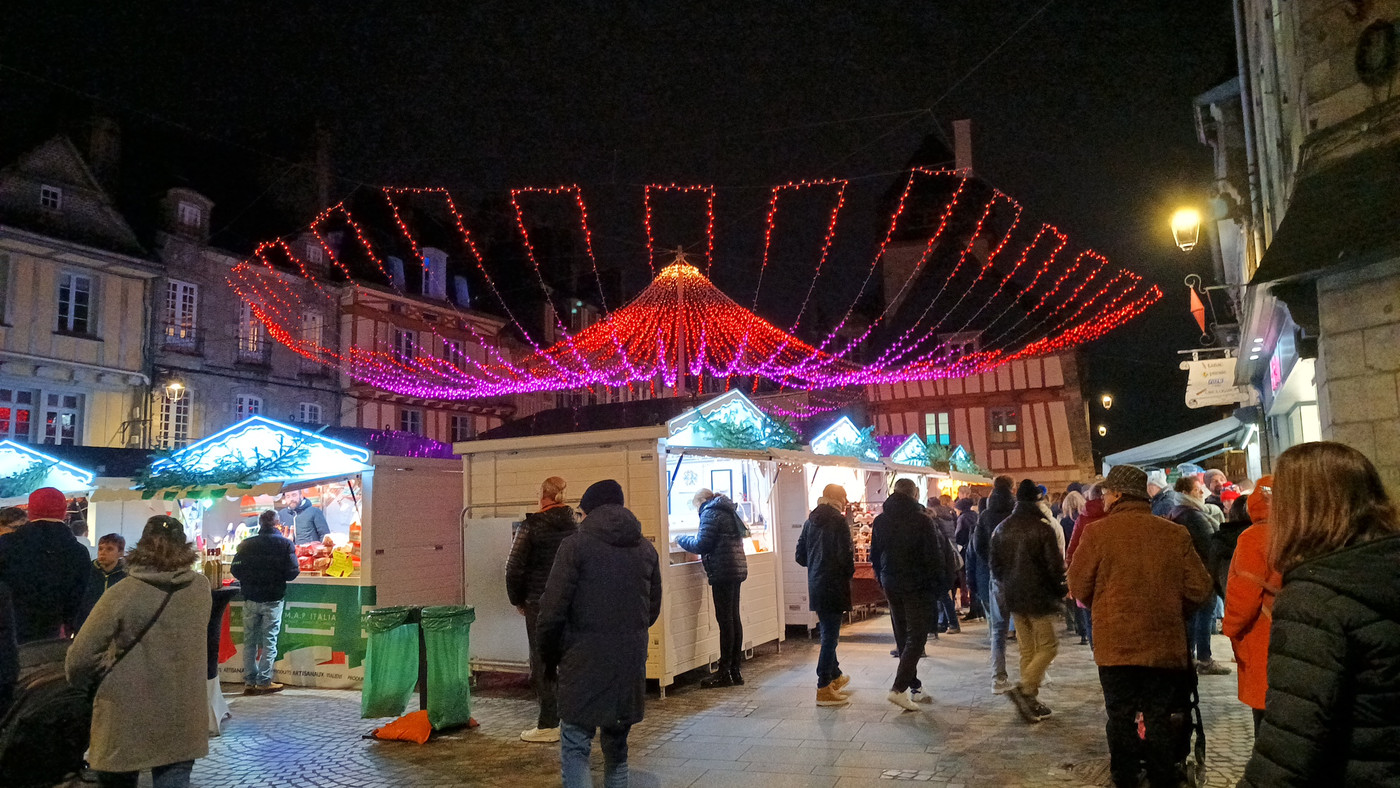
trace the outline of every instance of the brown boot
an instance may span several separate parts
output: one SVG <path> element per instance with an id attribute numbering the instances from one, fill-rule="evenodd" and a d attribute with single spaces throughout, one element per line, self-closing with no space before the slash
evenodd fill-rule
<path id="1" fill-rule="evenodd" d="M 839 706 L 846 705 L 850 702 L 847 697 L 834 689 L 832 683 L 826 686 L 818 689 L 816 695 L 816 706 Z"/>

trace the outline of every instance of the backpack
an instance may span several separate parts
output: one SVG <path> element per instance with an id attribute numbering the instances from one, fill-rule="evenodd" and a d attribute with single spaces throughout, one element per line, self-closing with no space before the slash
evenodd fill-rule
<path id="1" fill-rule="evenodd" d="M 946 593 L 956 585 L 958 572 L 963 568 L 964 564 L 963 558 L 953 544 L 940 530 L 935 527 L 935 542 L 937 549 L 938 570 L 939 584 L 937 589 L 939 593 Z"/>
<path id="2" fill-rule="evenodd" d="M 88 691 L 70 686 L 66 677 L 65 664 L 68 640 L 28 642 L 20 647 L 21 675 L 15 688 L 13 704 L 0 721 L 0 784 L 17 788 L 48 788 L 81 771 L 86 765 L 84 755 L 89 745 L 92 710 L 92 700 Z"/>

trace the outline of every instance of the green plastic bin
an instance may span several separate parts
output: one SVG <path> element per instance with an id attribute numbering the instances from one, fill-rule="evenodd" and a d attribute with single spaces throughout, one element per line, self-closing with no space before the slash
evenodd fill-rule
<path id="1" fill-rule="evenodd" d="M 365 613 L 364 626 L 368 633 L 368 641 L 362 697 L 362 718 L 399 716 L 404 712 L 417 684 L 419 671 L 419 625 L 416 620 L 418 608 L 405 606 L 373 609 Z"/>
<path id="2" fill-rule="evenodd" d="M 473 606 L 425 606 L 421 612 L 421 622 L 427 658 L 427 709 L 430 723 L 435 730 L 443 729 L 467 724 L 471 717 L 471 699 L 469 658 L 470 628 L 476 617 Z"/>

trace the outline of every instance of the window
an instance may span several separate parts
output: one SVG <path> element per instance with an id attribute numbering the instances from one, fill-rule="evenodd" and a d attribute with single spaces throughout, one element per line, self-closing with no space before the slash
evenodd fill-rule
<path id="1" fill-rule="evenodd" d="M 950 422 L 950 414 L 947 412 L 925 413 L 925 436 L 928 441 L 943 446 L 951 445 Z"/>
<path id="2" fill-rule="evenodd" d="M 263 401 L 261 397 L 249 395 L 239 395 L 235 397 L 235 417 L 236 421 L 240 421 L 248 417 L 261 414 L 263 409 Z"/>
<path id="3" fill-rule="evenodd" d="M 1009 408 L 993 408 L 989 410 L 990 428 L 990 444 L 997 445 L 1015 444 L 1019 442 L 1017 409 Z"/>
<path id="4" fill-rule="evenodd" d="M 58 445 L 76 445 L 78 436 L 81 398 L 76 394 L 50 393 L 45 397 L 43 443 Z"/>
<path id="5" fill-rule="evenodd" d="M 423 412 L 420 410 L 405 408 L 400 410 L 399 430 L 405 432 L 417 435 L 423 435 Z"/>
<path id="6" fill-rule="evenodd" d="M 301 314 L 301 338 L 305 342 L 318 347 L 323 346 L 323 317 L 319 312 L 311 311 L 306 311 Z"/>
<path id="7" fill-rule="evenodd" d="M 322 424 L 322 410 L 320 405 L 316 403 L 306 402 L 299 403 L 298 419 L 301 423 L 317 425 Z"/>
<path id="8" fill-rule="evenodd" d="M 443 339 L 443 358 L 450 363 L 460 366 L 464 364 L 466 360 L 465 348 L 461 340 Z"/>
<path id="9" fill-rule="evenodd" d="M 10 259 L 8 255 L 4 254 L 0 254 L 0 324 L 8 324 L 8 301 L 10 273 Z"/>
<path id="10" fill-rule="evenodd" d="M 32 421 L 34 405 L 34 393 L 28 390 L 0 389 L 0 439 L 11 439 L 21 442 L 27 442 L 31 440 Z"/>
<path id="11" fill-rule="evenodd" d="M 262 360 L 265 354 L 266 345 L 264 327 L 255 314 L 252 303 L 244 299 L 241 303 L 238 330 L 238 341 L 237 348 L 240 359 L 245 360 Z"/>
<path id="12" fill-rule="evenodd" d="M 178 203 L 177 215 L 178 223 L 185 228 L 194 229 L 200 228 L 203 224 L 203 211 L 200 206 L 190 202 L 182 201 Z"/>
<path id="13" fill-rule="evenodd" d="M 943 344 L 945 353 L 949 361 L 954 361 L 968 355 L 980 351 L 980 331 L 966 331 L 941 335 L 938 340 Z"/>
<path id="14" fill-rule="evenodd" d="M 451 418 L 451 442 L 457 442 L 473 439 L 475 435 L 475 427 L 473 417 L 467 414 L 454 414 Z"/>
<path id="15" fill-rule="evenodd" d="M 158 448 L 171 449 L 181 448 L 189 444 L 190 407 L 190 393 L 187 389 L 178 400 L 173 401 L 167 396 L 160 396 L 158 431 L 156 440 Z"/>
<path id="16" fill-rule="evenodd" d="M 324 263 L 323 248 L 318 242 L 311 242 L 306 245 L 306 256 L 307 262 L 316 265 L 320 265 Z"/>
<path id="17" fill-rule="evenodd" d="M 198 285 L 171 280 L 167 284 L 164 335 L 165 345 L 194 345 L 196 321 L 198 298 Z"/>
<path id="18" fill-rule="evenodd" d="M 52 210 L 60 210 L 62 206 L 62 191 L 60 188 L 48 185 L 42 185 L 40 189 L 40 203 L 42 208 Z"/>
<path id="19" fill-rule="evenodd" d="M 393 332 L 393 346 L 395 355 L 401 360 L 408 361 L 415 357 L 416 333 L 410 330 L 399 329 L 395 328 Z"/>
<path id="20" fill-rule="evenodd" d="M 92 277 L 69 272 L 63 272 L 60 277 L 58 296 L 58 313 L 57 330 L 62 332 L 87 335 L 93 333 L 94 291 Z"/>
<path id="21" fill-rule="evenodd" d="M 445 252 L 439 249 L 428 247 L 423 249 L 422 264 L 423 273 L 422 278 L 422 295 L 432 298 L 446 299 L 446 276 L 447 256 Z"/>

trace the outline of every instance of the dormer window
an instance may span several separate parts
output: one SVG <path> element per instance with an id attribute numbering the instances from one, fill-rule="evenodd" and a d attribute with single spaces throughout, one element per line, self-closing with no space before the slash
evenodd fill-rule
<path id="1" fill-rule="evenodd" d="M 308 262 L 314 265 L 322 265 L 324 260 L 323 254 L 324 250 L 319 243 L 312 242 L 307 244 L 306 249 L 306 258 Z"/>
<path id="2" fill-rule="evenodd" d="M 177 215 L 179 224 L 183 227 L 191 229 L 197 229 L 203 226 L 204 221 L 203 214 L 203 210 L 197 205 L 190 202 L 182 201 L 178 203 Z"/>
<path id="3" fill-rule="evenodd" d="M 49 210 L 60 210 L 62 207 L 62 191 L 60 188 L 48 185 L 42 185 L 40 189 L 40 203 L 42 208 Z"/>

